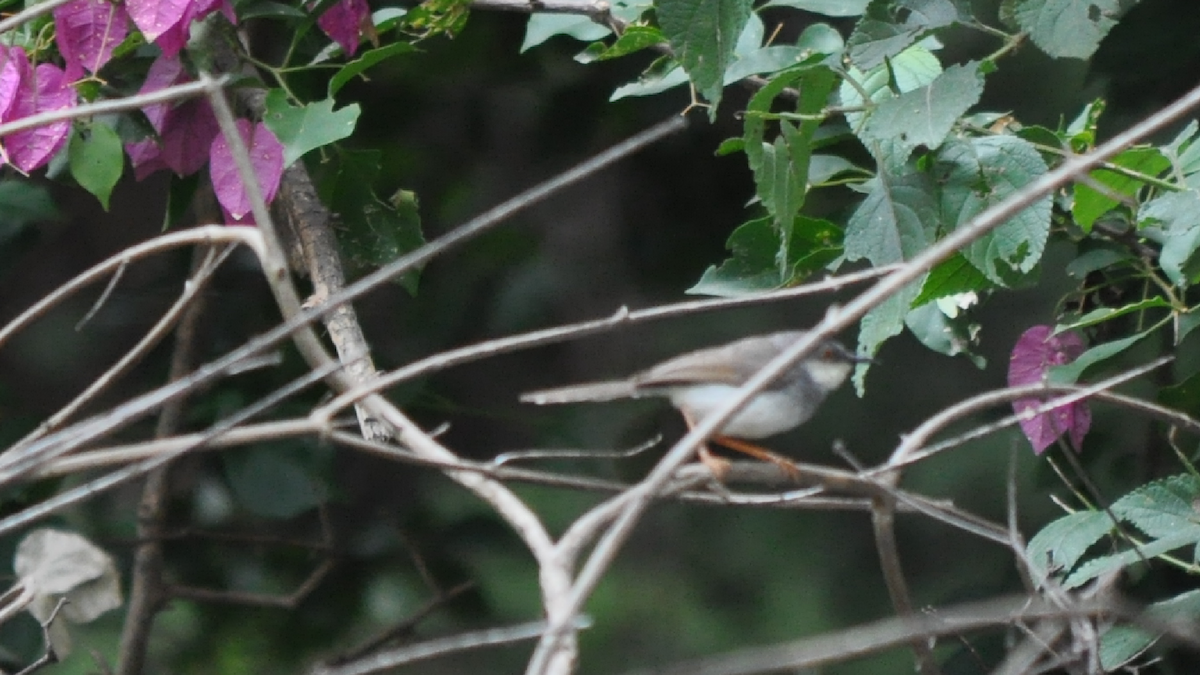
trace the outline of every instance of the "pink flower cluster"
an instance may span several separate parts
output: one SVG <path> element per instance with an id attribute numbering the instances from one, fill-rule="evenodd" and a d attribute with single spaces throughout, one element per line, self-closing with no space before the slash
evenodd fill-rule
<path id="1" fill-rule="evenodd" d="M 75 107 L 77 97 L 62 69 L 50 64 L 32 65 L 27 53 L 21 46 L 0 47 L 0 123 L 12 122 L 40 113 Z M 0 141 L 0 158 L 26 173 L 45 165 L 62 148 L 70 132 L 71 122 L 64 120 L 9 134 Z"/>
<path id="2" fill-rule="evenodd" d="M 160 169 L 169 169 L 181 176 L 192 174 L 208 164 L 216 195 L 229 223 L 243 223 L 250 209 L 248 198 L 225 139 L 220 135 L 217 121 L 207 99 L 192 99 L 175 104 L 166 103 L 149 106 L 143 110 L 159 137 L 128 144 L 126 148 L 138 180 Z M 238 120 L 239 130 L 249 150 L 263 196 L 269 203 L 277 191 L 283 170 L 284 147 L 263 124 Z M 186 82 L 190 79 L 178 56 L 163 55 L 153 64 L 139 93 L 148 93 Z"/>
<path id="3" fill-rule="evenodd" d="M 131 21 L 147 40 L 161 48 L 162 56 L 153 64 L 139 93 L 148 93 L 188 81 L 189 76 L 178 56 L 187 42 L 193 22 L 218 11 L 236 23 L 230 0 L 76 0 L 53 9 L 56 45 L 63 58 L 63 68 L 47 63 L 34 64 L 23 46 L 0 47 L 0 125 L 45 112 L 75 107 L 78 97 L 71 83 L 87 74 L 95 74 L 111 59 L 115 48 L 127 38 Z M 169 169 L 182 177 L 197 172 L 208 163 L 217 197 L 229 222 L 244 222 L 249 212 L 249 202 L 226 141 L 220 135 L 216 120 L 207 100 L 195 99 L 173 104 L 155 104 L 143 110 L 159 137 L 125 145 L 138 181 L 160 169 Z M 60 121 L 9 134 L 0 139 L 0 159 L 26 173 L 44 166 L 64 147 L 71 130 L 71 121 Z M 248 147 L 263 196 L 270 202 L 277 190 L 283 170 L 283 146 L 263 124 L 240 120 L 237 125 Z M 340 0 L 321 15 L 317 24 L 351 56 L 356 50 L 362 26 L 370 24 L 367 0 Z"/>

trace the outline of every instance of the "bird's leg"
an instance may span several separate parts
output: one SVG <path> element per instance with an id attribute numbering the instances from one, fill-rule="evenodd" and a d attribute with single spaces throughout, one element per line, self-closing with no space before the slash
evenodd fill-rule
<path id="1" fill-rule="evenodd" d="M 707 443 L 701 443 L 697 449 L 698 460 L 710 470 L 717 481 L 723 483 L 725 477 L 729 471 L 732 463 L 728 460 L 714 455 L 708 447 Z M 681 410 L 686 425 L 689 430 L 695 427 L 695 422 L 691 414 L 685 410 Z"/>
<path id="2" fill-rule="evenodd" d="M 730 449 L 776 465 L 790 478 L 795 482 L 800 482 L 801 470 L 794 462 L 782 456 L 767 450 L 757 445 L 738 439 L 719 435 L 712 438 L 713 442 Z M 728 470 L 728 462 L 726 462 L 726 470 Z"/>

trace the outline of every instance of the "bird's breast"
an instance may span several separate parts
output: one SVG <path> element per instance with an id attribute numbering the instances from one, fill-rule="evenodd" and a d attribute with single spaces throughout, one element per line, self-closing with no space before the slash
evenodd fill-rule
<path id="1" fill-rule="evenodd" d="M 771 389 L 757 395 L 730 420 L 724 425 L 719 433 L 736 438 L 753 439 L 768 437 L 792 429 L 807 419 L 809 414 L 794 397 Z M 682 410 L 697 422 L 727 403 L 738 389 L 732 386 L 712 384 L 677 389 L 671 393 L 670 398 L 674 406 Z"/>

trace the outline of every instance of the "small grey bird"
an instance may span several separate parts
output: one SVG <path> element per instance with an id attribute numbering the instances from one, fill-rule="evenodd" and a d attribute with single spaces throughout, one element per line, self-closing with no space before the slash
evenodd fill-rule
<path id="1" fill-rule="evenodd" d="M 521 401 L 540 405 L 606 401 L 624 398 L 665 397 L 681 412 L 690 427 L 726 403 L 743 384 L 765 365 L 805 335 L 806 331 L 785 331 L 745 338 L 723 345 L 684 353 L 625 379 L 582 384 L 522 394 Z M 756 396 L 724 425 L 713 440 L 722 445 L 777 464 L 794 476 L 796 469 L 792 463 L 755 445 L 741 442 L 736 439 L 760 439 L 792 429 L 809 419 L 826 396 L 843 384 L 855 364 L 869 359 L 857 356 L 838 342 L 831 340 L 823 343 L 814 352 L 787 371 Z M 721 470 L 704 449 L 700 455 L 716 472 Z"/>

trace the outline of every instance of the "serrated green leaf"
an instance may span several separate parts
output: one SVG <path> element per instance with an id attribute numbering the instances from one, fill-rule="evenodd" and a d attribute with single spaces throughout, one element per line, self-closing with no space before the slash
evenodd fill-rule
<path id="1" fill-rule="evenodd" d="M 375 49 L 371 49 L 362 53 L 359 57 L 346 64 L 338 70 L 330 80 L 328 87 L 328 95 L 331 100 L 346 84 L 371 67 L 392 57 L 417 51 L 416 47 L 406 42 L 397 42 Z"/>
<path id="2" fill-rule="evenodd" d="M 1026 558 L 1035 572 L 1035 582 L 1041 582 L 1053 573 L 1066 573 L 1073 569 L 1089 548 L 1105 537 L 1112 531 L 1114 524 L 1108 514 L 1102 511 L 1081 511 L 1064 516 L 1043 527 L 1027 544 Z"/>
<path id="3" fill-rule="evenodd" d="M 933 239 L 940 221 L 932 183 L 926 174 L 913 172 L 898 177 L 882 172 L 866 185 L 869 189 L 867 197 L 853 213 L 848 223 L 845 240 L 847 260 L 867 259 L 876 267 L 908 259 L 923 251 Z"/>
<path id="4" fill-rule="evenodd" d="M 1138 215 L 1140 233 L 1162 245 L 1159 261 L 1165 275 L 1177 286 L 1183 287 L 1188 285 L 1189 280 L 1184 272 L 1184 268 L 1200 246 L 1200 191 L 1188 191 L 1164 194 L 1144 204 Z"/>
<path id="5" fill-rule="evenodd" d="M 334 112 L 334 102 L 332 98 L 297 107 L 288 104 L 286 93 L 280 89 L 272 89 L 266 95 L 264 123 L 285 147 L 284 166 L 289 166 L 309 151 L 347 137 L 353 133 L 360 111 L 359 104 L 350 104 Z"/>
<path id="6" fill-rule="evenodd" d="M 1101 193 L 1085 182 L 1076 183 L 1072 211 L 1075 221 L 1086 232 L 1090 232 L 1093 224 L 1099 217 L 1120 204 L 1119 200 L 1109 196 L 1115 194 L 1132 199 L 1146 183 L 1134 177 L 1104 169 L 1098 169 L 1089 174 L 1090 178 L 1107 188 L 1106 193 Z M 1156 148 L 1132 148 L 1121 153 L 1112 159 L 1110 163 L 1153 177 L 1170 167 L 1170 161 Z"/>
<path id="7" fill-rule="evenodd" d="M 772 0 L 762 7 L 788 7 L 825 15 L 835 17 L 857 16 L 863 14 L 870 0 Z"/>
<path id="8" fill-rule="evenodd" d="M 950 25 L 958 19 L 958 11 L 952 0 L 875 0 L 869 4 L 863 17 L 856 26 L 847 42 L 847 53 L 852 63 L 858 68 L 864 70 L 874 68 L 911 45 L 923 34 L 931 30 Z"/>
<path id="9" fill-rule="evenodd" d="M 852 214 L 847 227 L 844 243 L 847 259 L 851 261 L 864 258 L 879 266 L 908 259 L 924 250 L 932 240 L 938 228 L 938 217 L 932 186 L 926 174 L 912 173 L 897 177 L 882 171 L 868 185 L 870 190 L 865 200 Z M 900 333 L 912 302 L 917 296 L 924 281 L 922 277 L 863 316 L 859 336 L 859 353 L 873 356 L 884 341 Z M 856 387 L 862 394 L 868 364 L 857 365 L 854 378 Z"/>
<path id="10" fill-rule="evenodd" d="M 668 37 L 677 59 L 697 89 L 711 105 L 710 118 L 715 118 L 715 112 L 721 98 L 725 72 L 732 60 L 737 39 L 741 34 L 752 12 L 752 0 L 659 0 L 656 4 L 656 14 L 662 30 Z"/>
<path id="11" fill-rule="evenodd" d="M 898 170 L 907 160 L 913 149 L 922 145 L 932 150 L 941 146 L 957 119 L 978 102 L 983 90 L 983 80 L 976 63 L 951 66 L 927 85 L 881 102 L 869 115 L 859 135 L 868 149 L 881 161 L 886 161 L 893 170 Z"/>
<path id="12" fill-rule="evenodd" d="M 1200 479 L 1189 474 L 1172 476 L 1151 482 L 1134 490 L 1112 504 L 1111 509 L 1115 517 L 1132 524 L 1149 537 L 1162 538 L 1184 535 L 1190 535 L 1200 542 L 1200 513 L 1196 509 L 1197 500 L 1200 500 Z"/>
<path id="13" fill-rule="evenodd" d="M 1200 143 L 1196 142 L 1200 124 L 1196 120 L 1192 120 L 1171 142 L 1161 147 L 1162 153 L 1171 161 L 1173 172 L 1185 177 L 1188 187 L 1197 188 L 1197 176 L 1200 172 Z"/>
<path id="14" fill-rule="evenodd" d="M 732 233 L 726 245 L 733 255 L 719 266 L 710 266 L 696 285 L 689 289 L 687 293 L 729 297 L 735 297 L 793 285 L 814 271 L 822 268 L 841 254 L 841 229 L 827 220 L 798 217 L 782 237 L 773 218 L 768 216 L 743 223 Z M 786 261 L 782 266 L 779 261 L 781 257 Z"/>
<path id="15" fill-rule="evenodd" d="M 1063 588 L 1068 589 L 1076 588 L 1100 576 L 1150 559 L 1196 543 L 1196 537 L 1189 534 L 1183 534 L 1158 539 L 1140 546 L 1136 550 L 1131 549 L 1089 560 L 1082 564 L 1063 581 Z"/>
<path id="16" fill-rule="evenodd" d="M 919 294 L 914 300 L 911 306 L 915 308 L 941 298 L 967 292 L 979 292 L 989 289 L 992 285 L 983 274 L 960 254 L 956 254 L 931 270 L 924 283 Z"/>
<path id="17" fill-rule="evenodd" d="M 1130 313 L 1143 311 L 1152 308 L 1171 308 L 1170 303 L 1160 297 L 1155 296 L 1144 300 L 1119 307 L 1102 307 L 1091 311 L 1073 322 L 1066 324 L 1055 325 L 1054 334 L 1058 334 L 1070 330 L 1082 328 L 1098 324 Z"/>
<path id="18" fill-rule="evenodd" d="M 122 143 L 117 133 L 112 127 L 101 123 L 78 127 L 72 131 L 68 149 L 68 161 L 71 173 L 75 180 L 98 199 L 107 212 L 111 192 L 120 178 L 124 167 L 124 152 Z"/>
<path id="19" fill-rule="evenodd" d="M 1120 0 L 1020 0 L 1008 4 L 1008 15 L 1020 28 L 1029 33 L 1032 40 L 1036 45 L 1052 57 L 1085 59 L 1090 57 L 1098 47 L 1100 42 L 1116 23 L 1122 9 Z"/>
<path id="20" fill-rule="evenodd" d="M 686 293 L 728 297 L 735 297 L 777 288 L 781 285 L 782 281 L 776 261 L 781 245 L 781 238 L 770 216 L 749 221 L 737 227 L 727 241 L 726 246 L 733 255 L 719 266 L 709 266 L 696 285 L 688 289 Z"/>
<path id="21" fill-rule="evenodd" d="M 848 81 L 843 82 L 839 89 L 839 98 L 843 107 L 858 108 L 866 105 L 859 88 L 866 92 L 871 102 L 880 103 L 903 93 L 915 90 L 932 82 L 942 73 L 941 63 L 934 54 L 923 46 L 917 45 L 905 50 L 892 59 L 886 66 L 881 66 L 865 73 L 852 66 L 848 72 L 848 78 L 860 83 L 856 88 Z M 849 111 L 844 117 L 852 129 L 859 129 L 867 113 L 859 111 Z"/>
<path id="22" fill-rule="evenodd" d="M 948 230 L 959 227 L 981 212 L 1014 194 L 1046 173 L 1047 167 L 1039 153 L 1025 141 L 1014 136 L 1001 135 L 948 142 L 938 153 L 934 169 L 940 189 L 939 196 L 941 216 Z M 1017 275 L 1030 272 L 1041 259 L 1050 231 L 1051 196 L 1047 195 L 1006 222 L 963 249 L 962 254 L 994 283 L 1007 286 Z"/>
<path id="23" fill-rule="evenodd" d="M 1116 356 L 1153 332 L 1149 330 L 1126 338 L 1095 346 L 1087 350 L 1074 361 L 1070 363 L 1051 367 L 1048 372 L 1047 381 L 1053 385 L 1071 385 L 1076 383 L 1085 369 L 1095 364 Z"/>
<path id="24" fill-rule="evenodd" d="M 805 120 L 796 125 L 783 120 L 778 123 L 779 134 L 772 143 L 765 140 L 766 122 L 760 115 L 748 114 L 745 124 L 744 150 L 754 175 L 759 199 L 773 218 L 781 243 L 776 259 L 780 267 L 779 275 L 785 281 L 790 275 L 786 268 L 788 264 L 791 232 L 806 197 L 813 134 L 820 125 L 820 120 Z M 824 108 L 836 78 L 829 69 L 822 66 L 803 66 L 778 74 L 752 98 L 748 106 L 749 113 L 765 113 L 770 111 L 776 96 L 787 87 L 795 85 L 801 93 L 794 112 L 811 115 Z"/>

